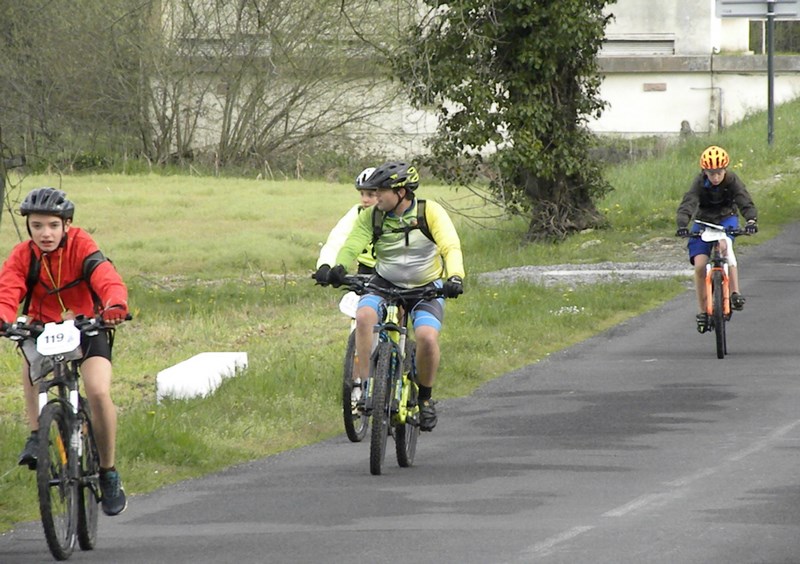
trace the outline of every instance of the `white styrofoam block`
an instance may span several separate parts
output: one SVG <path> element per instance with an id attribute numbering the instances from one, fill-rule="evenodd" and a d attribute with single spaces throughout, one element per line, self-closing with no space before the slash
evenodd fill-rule
<path id="1" fill-rule="evenodd" d="M 161 402 L 162 398 L 186 399 L 199 396 L 205 396 L 213 392 L 221 383 L 223 379 L 233 376 L 238 372 L 247 368 L 248 360 L 246 352 L 204 352 L 163 370 L 158 373 L 156 378 L 157 392 L 157 402 Z"/>

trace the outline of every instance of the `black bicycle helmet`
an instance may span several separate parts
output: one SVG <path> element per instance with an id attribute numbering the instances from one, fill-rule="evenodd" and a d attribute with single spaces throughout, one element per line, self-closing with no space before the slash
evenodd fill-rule
<path id="1" fill-rule="evenodd" d="M 378 167 L 364 183 L 364 187 L 383 188 L 390 188 L 396 190 L 404 187 L 412 193 L 419 185 L 419 174 L 417 170 L 414 166 L 404 162 L 387 162 Z"/>
<path id="2" fill-rule="evenodd" d="M 73 203 L 67 199 L 65 192 L 51 187 L 43 187 L 35 189 L 28 193 L 20 206 L 20 213 L 23 217 L 33 213 L 57 216 L 65 220 L 73 220 L 75 208 Z"/>

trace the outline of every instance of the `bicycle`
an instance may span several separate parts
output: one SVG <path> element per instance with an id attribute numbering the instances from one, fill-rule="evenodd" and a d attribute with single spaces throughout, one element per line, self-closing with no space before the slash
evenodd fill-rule
<path id="1" fill-rule="evenodd" d="M 31 360 L 31 379 L 39 392 L 39 422 L 36 476 L 40 513 L 48 548 L 56 560 L 66 560 L 72 555 L 76 540 L 82 550 L 92 550 L 97 542 L 98 506 L 102 496 L 99 481 L 100 461 L 93 430 L 90 406 L 79 390 L 80 366 L 82 358 L 81 335 L 93 336 L 107 329 L 101 317 L 79 317 L 59 322 L 29 324 L 24 317 L 2 327 L 2 335 L 17 342 L 30 340 L 35 343 L 36 358 Z"/>
<path id="2" fill-rule="evenodd" d="M 363 403 L 358 406 L 366 416 L 371 417 L 370 458 L 370 472 L 374 475 L 381 475 L 389 435 L 394 436 L 397 461 L 400 467 L 409 467 L 413 465 L 419 433 L 418 379 L 415 359 L 416 353 L 415 342 L 408 335 L 409 306 L 422 299 L 431 299 L 444 297 L 443 289 L 431 286 L 407 289 L 381 287 L 356 276 L 345 276 L 343 286 L 359 295 L 374 293 L 385 299 L 385 317 L 373 328 L 373 341 L 369 374 L 364 386 Z"/>
<path id="3" fill-rule="evenodd" d="M 727 228 L 723 226 L 695 219 L 695 223 L 705 227 L 702 231 L 690 234 L 689 238 L 700 238 L 704 241 L 712 243 L 712 249 L 706 269 L 705 283 L 706 289 L 706 311 L 709 321 L 709 328 L 714 330 L 715 336 L 717 359 L 723 359 L 727 353 L 727 333 L 726 324 L 731 319 L 733 311 L 731 307 L 730 298 L 729 260 L 735 261 L 731 236 L 748 234 L 745 230 Z M 726 241 L 725 252 L 720 249 L 720 241 Z"/>

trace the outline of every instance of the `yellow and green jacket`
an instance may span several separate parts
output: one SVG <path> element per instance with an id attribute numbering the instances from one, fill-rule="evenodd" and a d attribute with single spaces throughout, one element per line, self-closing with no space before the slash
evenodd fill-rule
<path id="1" fill-rule="evenodd" d="M 418 228 L 404 231 L 404 227 L 417 225 L 417 199 L 400 217 L 392 213 L 387 213 L 383 223 L 381 236 L 374 243 L 375 265 L 376 273 L 396 286 L 406 288 L 419 287 L 439 279 L 445 279 L 451 276 L 465 276 L 460 240 L 452 221 L 444 208 L 435 201 L 426 200 L 425 214 L 432 241 Z M 335 264 L 348 265 L 373 239 L 372 208 L 368 208 L 358 215 L 350 233 L 337 255 Z"/>

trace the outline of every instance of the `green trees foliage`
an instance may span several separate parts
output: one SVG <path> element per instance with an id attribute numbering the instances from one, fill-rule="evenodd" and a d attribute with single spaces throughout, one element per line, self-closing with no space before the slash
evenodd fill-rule
<path id="1" fill-rule="evenodd" d="M 451 183 L 468 184 L 479 174 L 489 174 L 491 191 L 510 211 L 530 217 L 528 236 L 534 239 L 560 237 L 577 230 L 600 225 L 603 221 L 592 202 L 611 188 L 601 177 L 599 164 L 591 158 L 592 135 L 585 126 L 586 118 L 599 115 L 605 105 L 597 94 L 601 81 L 595 61 L 609 16 L 603 14 L 603 8 L 614 0 L 465 0 L 447 3 L 435 0 L 425 0 L 429 12 L 409 32 L 394 62 L 394 69 L 416 105 L 435 109 L 439 119 L 438 131 L 430 143 L 430 167 Z"/>

